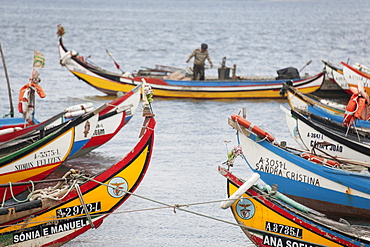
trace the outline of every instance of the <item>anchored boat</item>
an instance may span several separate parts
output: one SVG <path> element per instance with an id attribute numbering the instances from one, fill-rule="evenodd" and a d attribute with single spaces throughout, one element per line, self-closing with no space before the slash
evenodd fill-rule
<path id="1" fill-rule="evenodd" d="M 238 177 L 227 169 L 219 166 L 218 170 L 227 180 L 227 190 L 228 198 L 222 202 L 221 207 L 225 209 L 230 208 L 235 219 L 244 233 L 256 246 L 265 247 L 288 246 L 361 246 L 370 246 L 370 229 L 368 226 L 350 225 L 346 220 L 337 221 L 331 220 L 321 213 L 305 206 L 280 193 L 277 188 L 280 186 L 275 184 L 271 186 L 264 182 L 269 180 L 260 180 L 256 173 L 249 173 L 245 179 Z"/>
<path id="2" fill-rule="evenodd" d="M 144 80 L 150 85 L 156 97 L 190 98 L 203 99 L 234 99 L 257 98 L 284 98 L 280 93 L 283 83 L 289 79 L 246 80 L 239 78 L 217 79 L 213 79 L 202 81 L 191 80 L 183 78 L 182 80 L 146 75 L 134 75 L 130 73 L 122 73 L 122 74 L 111 72 L 96 66 L 89 62 L 75 51 L 67 49 L 63 43 L 61 35 L 59 41 L 59 52 L 61 65 L 66 67 L 72 74 L 89 85 L 106 94 L 111 95 L 115 95 L 118 91 L 127 92 Z M 322 72 L 311 77 L 303 79 L 291 79 L 292 85 L 302 92 L 311 93 L 319 89 L 324 82 L 325 74 Z"/>
<path id="3" fill-rule="evenodd" d="M 61 180 L 58 184 L 45 190 L 34 191 L 30 201 L 6 206 L 0 209 L 0 246 L 59 246 L 80 235 L 92 228 L 97 228 L 102 224 L 104 219 L 111 214 L 128 199 L 137 188 L 143 179 L 149 166 L 153 149 L 155 121 L 151 116 L 143 127 L 143 134 L 134 148 L 121 160 L 96 176 L 92 177 L 72 169 Z"/>

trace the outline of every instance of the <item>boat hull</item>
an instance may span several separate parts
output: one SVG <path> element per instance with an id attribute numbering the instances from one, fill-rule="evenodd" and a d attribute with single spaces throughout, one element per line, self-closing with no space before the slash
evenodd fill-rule
<path id="1" fill-rule="evenodd" d="M 257 98 L 284 98 L 280 93 L 282 83 L 287 80 L 230 80 L 220 81 L 216 80 L 196 81 L 183 81 L 169 80 L 150 77 L 138 77 L 132 78 L 106 71 L 82 61 L 74 56 L 69 56 L 70 51 L 66 50 L 60 38 L 59 47 L 59 52 L 62 63 L 69 71 L 79 79 L 84 81 L 91 86 L 104 93 L 110 95 L 116 95 L 117 92 L 128 92 L 144 80 L 150 85 L 156 97 L 179 98 L 212 99 L 234 99 Z M 319 89 L 324 82 L 325 74 L 320 73 L 307 79 L 292 79 L 293 86 L 305 93 L 311 93 Z"/>
<path id="2" fill-rule="evenodd" d="M 349 90 L 349 86 L 343 74 L 343 69 L 340 69 L 335 66 L 334 66 L 327 61 L 322 60 L 325 65 L 325 70 L 328 78 L 336 84 L 341 88 L 347 93 L 351 95 L 353 93 Z"/>
<path id="3" fill-rule="evenodd" d="M 131 119 L 137 110 L 140 102 L 141 92 L 141 83 L 139 85 L 127 93 L 123 96 L 115 100 L 107 105 L 106 109 L 99 113 L 99 119 L 96 126 L 91 138 L 88 141 L 81 149 L 68 159 L 73 159 L 79 157 L 88 153 L 106 143 L 114 137 Z"/>
<path id="4" fill-rule="evenodd" d="M 370 242 L 364 239 L 359 240 L 356 233 L 351 236 L 346 233 L 345 227 L 350 228 L 352 227 L 325 218 L 319 212 L 314 212 L 305 205 L 300 205 L 288 198 L 278 195 L 280 190 L 280 184 L 278 184 L 279 191 L 270 194 L 265 191 L 271 191 L 271 187 L 265 184 L 263 179 L 250 188 L 238 199 L 232 204 L 230 208 L 235 219 L 243 231 L 254 244 L 261 247 L 290 246 L 368 246 Z M 227 178 L 227 193 L 230 199 L 245 182 L 235 176 L 229 171 L 224 168 L 219 167 L 220 173 Z M 370 234 L 364 228 L 364 231 L 357 235 Z M 353 232 L 355 229 L 347 229 L 348 232 Z"/>
<path id="5" fill-rule="evenodd" d="M 27 217 L 9 221 L 7 215 L 0 215 L 0 246 L 59 246 L 65 243 L 92 228 L 97 228 L 102 224 L 104 219 L 111 214 L 121 205 L 126 201 L 137 188 L 146 174 L 151 158 L 153 148 L 155 120 L 152 118 L 146 127 L 145 133 L 137 144 L 123 159 L 93 178 L 78 186 L 84 203 L 81 203 L 81 199 L 76 189 L 71 191 L 59 200 L 51 202 L 49 208 L 31 214 Z M 88 211 L 87 216 L 82 206 L 85 205 Z"/>
<path id="6" fill-rule="evenodd" d="M 92 112 L 79 117 L 66 123 L 61 124 L 49 132 L 44 129 L 35 135 L 31 133 L 24 139 L 14 139 L 4 144 L 2 151 L 4 155 L 0 159 L 0 184 L 14 183 L 24 181 L 28 181 L 34 179 L 42 179 L 46 177 L 65 161 L 71 153 L 75 144 L 81 133 L 75 133 L 78 131 L 84 131 L 86 124 L 90 121 L 97 121 L 97 112 Z M 18 186 L 10 190 L 0 189 L 4 193 L 2 197 L 6 200 L 24 191 L 29 186 Z"/>
<path id="7" fill-rule="evenodd" d="M 344 127 L 341 133 L 338 129 L 335 133 L 334 130 L 334 126 L 328 126 L 324 127 L 322 123 L 312 121 L 313 116 L 309 115 L 311 119 L 310 121 L 308 117 L 293 110 L 289 110 L 285 108 L 281 107 L 285 114 L 287 125 L 291 134 L 301 146 L 303 148 L 307 150 L 311 150 L 315 147 L 315 152 L 322 154 L 329 155 L 333 157 L 338 157 L 365 162 L 370 162 L 370 146 L 367 144 L 354 139 L 358 137 L 356 136 L 350 139 Z M 326 143 L 324 146 L 319 143 Z M 322 149 L 322 152 L 318 151 Z"/>
<path id="8" fill-rule="evenodd" d="M 356 88 L 358 87 L 358 83 L 362 83 L 364 87 L 364 89 L 369 96 L 370 92 L 370 74 L 368 74 L 359 70 L 360 67 L 356 68 L 347 64 L 343 62 L 341 62 L 344 67 L 343 68 L 343 72 L 345 79 L 351 88 L 352 87 Z"/>
<path id="9" fill-rule="evenodd" d="M 329 102 L 330 106 L 323 103 L 317 102 L 307 99 L 307 96 L 290 87 L 290 90 L 287 90 L 287 99 L 289 104 L 292 109 L 299 109 L 318 116 L 329 119 L 337 123 L 342 124 L 344 118 L 345 108 L 346 106 L 341 104 L 337 104 L 334 102 Z M 370 121 L 361 120 L 356 118 L 354 121 L 354 125 L 358 128 L 362 128 L 366 129 L 370 128 Z"/>
<path id="10" fill-rule="evenodd" d="M 262 140 L 253 133 L 247 134 L 238 131 L 238 141 L 243 149 L 245 160 L 252 170 L 260 174 L 262 179 L 271 183 L 279 184 L 279 191 L 285 194 L 297 197 L 308 198 L 307 206 L 311 207 L 319 211 L 323 211 L 337 216 L 348 217 L 370 217 L 370 174 L 345 171 L 321 165 L 307 160 L 297 155 L 275 145 L 266 140 Z M 355 215 L 346 211 L 334 211 L 332 204 L 337 204 L 338 207 L 343 206 L 354 209 L 350 211 L 356 213 Z M 366 211 L 366 215 L 360 214 L 356 212 L 356 208 Z M 318 202 L 322 205 L 327 205 L 322 208 L 317 208 Z"/>

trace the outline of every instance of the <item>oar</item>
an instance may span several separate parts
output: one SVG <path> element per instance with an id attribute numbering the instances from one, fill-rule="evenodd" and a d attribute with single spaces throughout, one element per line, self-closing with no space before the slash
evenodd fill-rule
<path id="1" fill-rule="evenodd" d="M 299 73 L 307 66 L 313 61 L 311 60 L 309 60 L 306 65 L 303 66 L 299 72 Z"/>
<path id="2" fill-rule="evenodd" d="M 3 64 L 6 78 L 8 87 L 8 91 L 10 104 L 10 113 L 11 117 L 14 117 L 14 109 L 13 105 L 12 96 L 11 92 L 9 79 L 6 66 L 5 61 L 4 55 L 1 47 L 1 43 L 0 45 L 0 50 Z"/>
<path id="3" fill-rule="evenodd" d="M 114 59 L 111 53 L 106 49 L 106 51 L 107 53 L 114 63 L 117 69 L 121 70 L 122 74 L 123 73 L 125 72 L 120 68 L 120 66 Z"/>

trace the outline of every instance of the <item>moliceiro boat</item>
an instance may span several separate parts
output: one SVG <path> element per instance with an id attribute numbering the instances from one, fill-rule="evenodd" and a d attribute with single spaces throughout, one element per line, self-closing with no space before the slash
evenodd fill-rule
<path id="1" fill-rule="evenodd" d="M 260 247 L 295 246 L 309 247 L 314 246 L 352 246 L 370 246 L 370 228 L 366 226 L 356 225 L 351 225 L 343 219 L 339 221 L 335 221 L 328 218 L 323 214 L 297 202 L 279 192 L 279 184 L 274 184 L 270 186 L 266 181 L 270 183 L 270 180 L 262 180 L 254 173 L 249 171 L 243 179 L 233 174 L 229 169 L 219 166 L 218 169 L 221 175 L 227 179 L 227 198 L 221 203 L 221 207 L 225 209 L 230 208 L 237 223 L 245 234 L 255 245 Z"/>
<path id="2" fill-rule="evenodd" d="M 343 66 L 343 74 L 345 79 L 350 87 L 357 87 L 359 83 L 362 84 L 362 85 L 364 89 L 367 94 L 370 94 L 370 69 L 358 63 L 353 66 L 350 65 L 344 62 L 340 62 Z"/>
<path id="3" fill-rule="evenodd" d="M 115 164 L 102 172 L 92 177 L 73 169 L 68 172 L 55 186 L 35 191 L 29 201 L 5 206 L 0 209 L 0 246 L 59 246 L 82 234 L 92 228 L 97 228 L 102 224 L 104 219 L 111 214 L 128 199 L 137 188 L 143 179 L 149 166 L 153 149 L 154 137 L 155 119 L 151 117 L 146 119 L 142 128 L 143 133 L 136 145 L 128 154 Z"/>
<path id="4" fill-rule="evenodd" d="M 90 138 L 98 120 L 98 114 L 105 106 L 103 106 L 89 113 L 84 114 L 72 120 L 50 128 L 46 126 L 37 130 L 32 131 L 0 144 L 0 184 L 5 183 L 12 183 L 33 180 L 40 180 L 46 177 L 57 168 L 71 155 L 79 150 L 78 140 L 85 141 Z M 7 199 L 24 191 L 28 187 L 18 186 L 13 189 L 11 194 L 6 188 L 0 188 L 3 199 Z M 83 133 L 89 138 L 81 140 Z M 92 130 L 89 129 L 90 121 Z"/>
<path id="5" fill-rule="evenodd" d="M 283 142 L 278 144 L 273 135 L 253 124 L 241 116 L 233 114 L 229 120 L 229 124 L 237 131 L 237 140 L 243 151 L 243 156 L 246 163 L 253 171 L 259 174 L 263 180 L 273 183 L 279 184 L 280 191 L 293 199 L 309 207 L 322 212 L 333 217 L 370 219 L 370 174 L 364 166 L 361 170 L 353 170 L 352 166 L 336 165 L 328 159 L 317 154 L 311 153 L 307 150 L 301 150 L 289 147 Z"/>
<path id="6" fill-rule="evenodd" d="M 282 87 L 282 83 L 287 81 L 287 79 L 278 79 L 250 80 L 233 78 L 223 79 L 216 79 L 201 81 L 197 81 L 189 79 L 174 79 L 155 76 L 151 74 L 140 74 L 136 75 L 128 72 L 122 73 L 114 73 L 98 67 L 89 62 L 75 51 L 67 49 L 64 44 L 61 35 L 59 41 L 59 47 L 60 63 L 74 75 L 79 79 L 85 82 L 89 85 L 108 95 L 115 95 L 118 91 L 127 92 L 144 80 L 150 85 L 156 97 L 188 98 L 203 99 L 234 99 L 257 98 L 284 98 L 280 93 Z M 292 85 L 302 92 L 311 93 L 319 89 L 324 82 L 325 74 L 322 72 L 311 77 L 302 79 L 291 79 Z"/>
<path id="7" fill-rule="evenodd" d="M 370 129 L 370 123 L 369 119 L 370 109 L 367 94 L 356 88 L 350 87 L 352 94 L 351 98 L 349 100 L 347 105 L 340 104 L 332 101 L 312 96 L 312 95 L 302 93 L 285 83 L 283 87 L 287 95 L 288 102 L 291 108 L 295 110 L 301 110 L 333 121 L 348 127 L 354 127 L 364 129 Z"/>
<path id="8" fill-rule="evenodd" d="M 370 146 L 369 144 L 370 132 L 353 128 L 349 128 L 330 120 L 299 109 L 295 110 L 289 110 L 281 106 L 280 108 L 285 114 L 287 125 L 290 132 L 301 148 L 330 157 L 334 160 L 339 159 L 343 162 L 348 162 L 349 167 L 352 160 L 357 162 L 356 163 L 364 162 L 362 167 L 353 166 L 353 169 L 358 169 L 362 170 L 366 167 L 370 167 Z"/>
<path id="9" fill-rule="evenodd" d="M 142 93 L 144 94 L 143 84 L 141 83 L 128 92 L 118 94 L 117 98 L 104 105 L 104 108 L 100 110 L 95 120 L 89 120 L 89 129 L 87 133 L 84 125 L 82 130 L 76 132 L 80 136 L 75 141 L 73 148 L 68 158 L 70 160 L 81 156 L 97 148 L 106 143 L 116 135 L 130 120 L 134 115 L 138 108 L 141 99 Z M 85 113 L 94 111 L 95 109 L 92 102 L 71 106 L 63 110 L 63 112 L 58 114 L 43 122 L 15 130 L 11 127 L 12 131 L 0 133 L 0 148 L 2 142 L 11 140 L 45 128 L 52 128 L 56 126 L 72 120 Z M 7 119 L 1 119 L 4 127 L 3 131 L 7 130 L 6 125 L 10 126 L 17 122 L 22 126 L 24 122 L 24 119 L 5 118 Z"/>
<path id="10" fill-rule="evenodd" d="M 325 60 L 322 60 L 325 66 L 324 69 L 328 78 L 333 82 L 339 86 L 341 88 L 347 93 L 351 95 L 352 94 L 349 88 L 349 86 L 347 82 L 344 77 L 343 72 L 343 68 L 340 68 L 329 61 Z"/>

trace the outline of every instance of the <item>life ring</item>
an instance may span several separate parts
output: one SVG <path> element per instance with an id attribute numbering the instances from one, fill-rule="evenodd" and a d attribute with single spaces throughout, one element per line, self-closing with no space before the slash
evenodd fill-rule
<path id="1" fill-rule="evenodd" d="M 354 93 L 351 97 L 347 105 L 343 120 L 343 125 L 346 126 L 351 126 L 356 118 L 357 119 L 367 120 L 369 116 L 368 117 L 368 112 L 367 110 L 369 102 L 369 96 L 364 91 L 360 91 L 356 94 Z"/>
<path id="2" fill-rule="evenodd" d="M 30 121 L 28 120 L 32 120 L 31 116 L 34 110 L 34 106 L 31 97 L 31 90 L 35 90 L 40 97 L 42 98 L 46 97 L 46 95 L 44 91 L 39 85 L 32 82 L 23 86 L 20 90 L 19 94 L 18 107 L 18 111 L 24 115 L 25 120 Z"/>
<path id="3" fill-rule="evenodd" d="M 308 153 L 302 153 L 301 156 L 302 157 L 310 161 L 312 161 L 316 163 L 329 166 L 334 167 L 336 168 L 340 166 L 340 164 L 338 162 L 331 160 L 316 156 L 312 154 Z"/>
<path id="4" fill-rule="evenodd" d="M 357 101 L 358 105 L 356 112 L 354 113 L 354 117 L 358 119 L 362 119 L 363 120 L 367 118 L 365 117 L 363 117 L 362 114 L 364 112 L 366 105 L 366 99 L 362 97 L 359 97 Z"/>
<path id="5" fill-rule="evenodd" d="M 243 118 L 238 115 L 234 114 L 231 115 L 232 120 L 236 121 L 243 126 L 257 135 L 262 138 L 267 138 L 270 142 L 274 142 L 275 140 L 275 139 L 272 135 L 258 127 L 259 126 L 256 126 L 247 120 Z"/>
<path id="6" fill-rule="evenodd" d="M 343 125 L 346 126 L 350 126 L 353 124 L 354 118 L 355 120 L 354 114 L 357 110 L 357 106 L 358 104 L 357 102 L 358 98 L 358 94 L 352 94 L 352 95 L 347 105 L 345 113 L 343 119 Z"/>

